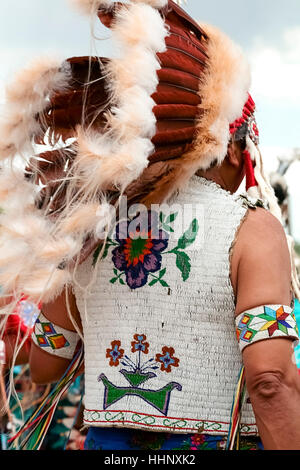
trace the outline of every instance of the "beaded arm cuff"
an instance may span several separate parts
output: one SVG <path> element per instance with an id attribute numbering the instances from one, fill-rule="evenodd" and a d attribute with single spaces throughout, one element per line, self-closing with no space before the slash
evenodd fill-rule
<path id="1" fill-rule="evenodd" d="M 289 307 L 280 305 L 271 305 L 258 307 L 241 314 L 236 319 L 236 331 L 241 352 L 247 346 L 255 342 L 262 340 L 270 339 L 278 337 L 289 337 L 295 340 L 299 340 L 299 333 L 293 309 Z"/>
<path id="2" fill-rule="evenodd" d="M 67 359 L 72 359 L 77 345 L 80 338 L 78 333 L 65 329 L 52 323 L 41 313 L 36 321 L 32 334 L 32 339 L 35 344 L 50 354 Z"/>

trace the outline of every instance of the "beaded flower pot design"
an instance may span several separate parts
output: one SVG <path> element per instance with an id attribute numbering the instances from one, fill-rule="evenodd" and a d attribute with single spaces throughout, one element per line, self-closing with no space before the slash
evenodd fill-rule
<path id="1" fill-rule="evenodd" d="M 174 389 L 181 391 L 182 387 L 179 383 L 171 382 L 159 390 L 146 389 L 141 387 L 150 379 L 157 377 L 156 372 L 159 368 L 162 372 L 170 373 L 174 367 L 179 367 L 180 360 L 175 356 L 175 350 L 171 347 L 164 346 L 161 353 L 156 354 L 155 356 L 143 362 L 141 357 L 149 355 L 149 343 L 146 341 L 147 337 L 143 334 L 135 334 L 131 343 L 131 352 L 139 355 L 136 363 L 129 357 L 121 347 L 121 343 L 118 339 L 111 342 L 111 348 L 106 349 L 106 356 L 111 367 L 119 367 L 120 364 L 125 367 L 119 371 L 131 385 L 128 387 L 119 387 L 110 382 L 106 376 L 102 374 L 98 377 L 98 381 L 103 383 L 105 388 L 103 408 L 106 409 L 126 396 L 136 395 L 145 401 L 164 415 L 167 416 L 171 394 Z"/>

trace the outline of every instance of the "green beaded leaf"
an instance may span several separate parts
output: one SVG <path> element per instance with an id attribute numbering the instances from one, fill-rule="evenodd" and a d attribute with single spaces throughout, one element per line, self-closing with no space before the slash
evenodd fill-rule
<path id="1" fill-rule="evenodd" d="M 178 214 L 178 211 L 177 213 L 173 213 L 168 216 L 165 221 L 166 224 L 173 223 L 175 220 Z"/>
<path id="2" fill-rule="evenodd" d="M 172 213 L 167 216 L 167 217 L 162 213 L 160 213 L 160 221 L 164 230 L 171 233 L 174 233 L 174 229 L 168 224 L 172 224 L 175 220 L 178 214 L 178 212 L 176 213 Z"/>
<path id="3" fill-rule="evenodd" d="M 164 224 L 163 223 L 162 228 L 167 232 L 174 233 L 174 229 L 168 225 Z"/>
<path id="4" fill-rule="evenodd" d="M 182 275 L 183 281 L 186 281 L 189 277 L 191 269 L 191 264 L 189 256 L 186 253 L 178 251 L 176 253 L 176 264 L 179 269 L 180 270 Z"/>
<path id="5" fill-rule="evenodd" d="M 149 284 L 149 286 L 153 286 L 158 282 L 164 287 L 169 287 L 168 283 L 162 279 L 166 272 L 166 267 L 159 272 L 159 277 L 154 277 L 154 278 Z"/>
<path id="6" fill-rule="evenodd" d="M 164 276 L 166 272 L 166 268 L 165 268 L 161 270 L 159 274 L 159 279 L 160 279 Z"/>
<path id="7" fill-rule="evenodd" d="M 181 249 L 185 249 L 192 244 L 195 240 L 197 236 L 199 229 L 199 224 L 197 219 L 194 219 L 191 224 L 187 231 L 183 234 L 183 236 L 179 239 L 177 248 Z"/>

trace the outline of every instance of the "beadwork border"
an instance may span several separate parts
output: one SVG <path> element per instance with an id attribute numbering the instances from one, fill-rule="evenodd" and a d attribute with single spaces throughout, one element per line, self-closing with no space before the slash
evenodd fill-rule
<path id="1" fill-rule="evenodd" d="M 208 433 L 212 435 L 224 435 L 228 433 L 229 429 L 229 422 L 222 422 L 187 418 L 169 417 L 153 415 L 137 412 L 125 410 L 92 410 L 84 409 L 84 423 L 88 426 L 94 425 L 101 427 L 126 427 L 130 427 L 154 430 L 170 431 L 174 433 Z M 258 436 L 258 430 L 255 424 L 241 423 L 241 435 L 254 436 Z"/>

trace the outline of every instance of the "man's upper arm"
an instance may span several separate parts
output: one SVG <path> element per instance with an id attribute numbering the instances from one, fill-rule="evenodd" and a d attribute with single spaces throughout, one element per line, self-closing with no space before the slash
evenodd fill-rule
<path id="1" fill-rule="evenodd" d="M 260 209 L 249 212 L 248 216 L 240 230 L 232 258 L 232 280 L 236 296 L 236 316 L 250 309 L 261 306 L 276 305 L 290 306 L 292 301 L 291 284 L 291 267 L 289 251 L 284 230 L 279 221 L 266 211 Z M 294 360 L 292 340 L 282 337 L 278 337 L 252 343 L 243 350 L 243 360 L 249 385 L 262 375 L 270 373 L 281 377 L 294 376 L 297 372 Z"/>
<path id="2" fill-rule="evenodd" d="M 48 353 L 44 351 L 33 343 L 32 344 L 30 354 L 30 368 L 31 378 L 34 384 L 44 384 L 58 382 L 67 369 L 70 363 L 70 360 L 55 356 Z"/>
<path id="3" fill-rule="evenodd" d="M 291 287 L 291 267 L 289 251 L 285 233 L 283 228 L 279 221 L 269 213 L 261 208 L 254 211 L 250 211 L 239 232 L 232 259 L 232 279 L 233 285 L 236 295 L 236 315 L 244 312 L 248 309 L 263 305 L 272 305 L 278 304 L 290 306 L 292 300 Z"/>

